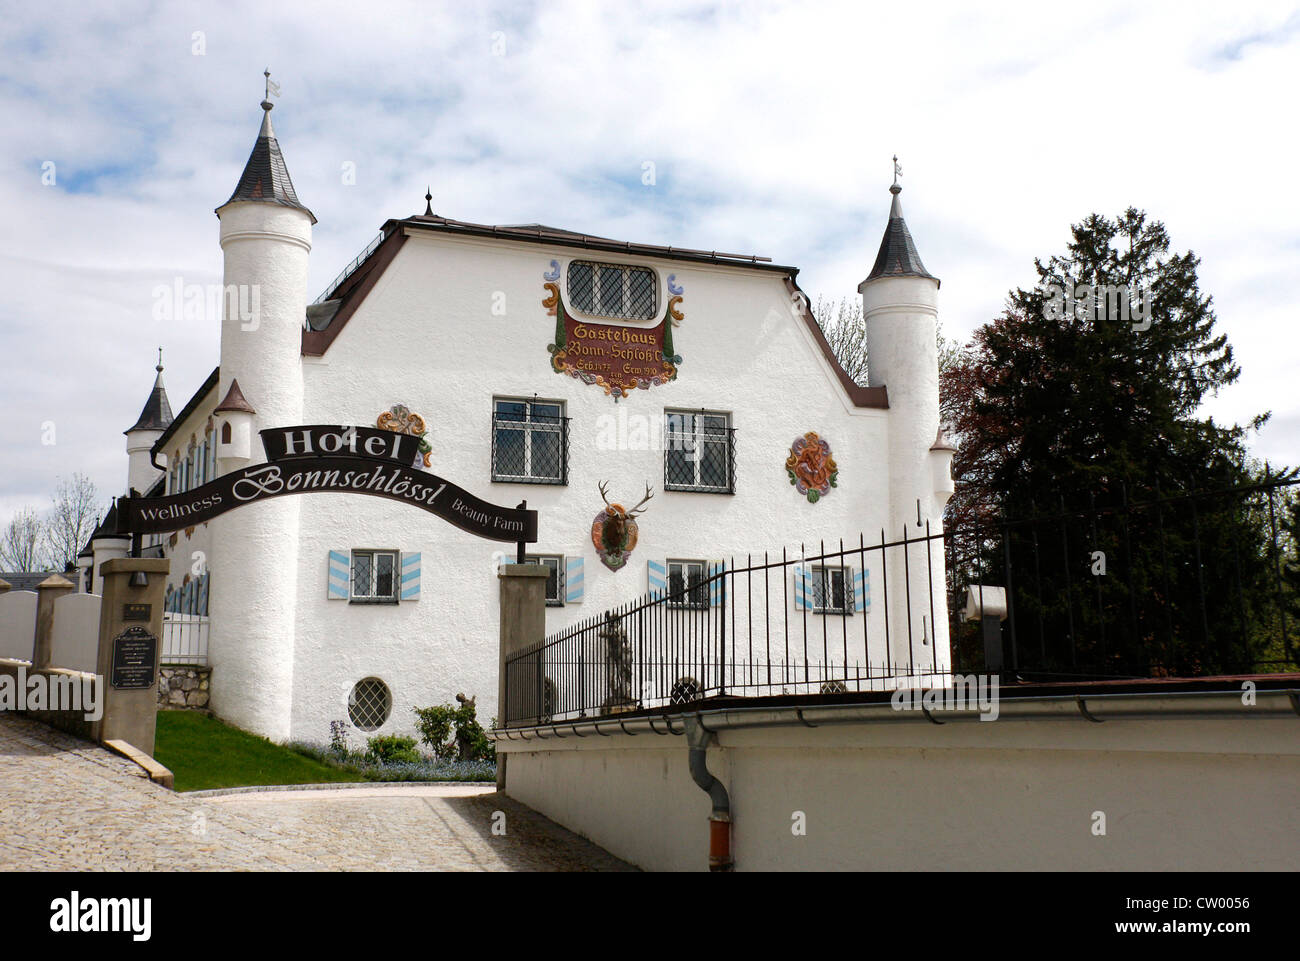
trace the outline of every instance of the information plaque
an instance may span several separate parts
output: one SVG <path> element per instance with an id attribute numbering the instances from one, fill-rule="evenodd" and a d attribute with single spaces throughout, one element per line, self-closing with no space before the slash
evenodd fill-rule
<path id="1" fill-rule="evenodd" d="M 114 638 L 112 643 L 111 686 L 116 689 L 147 689 L 153 684 L 157 665 L 157 638 L 142 627 L 132 625 Z"/>

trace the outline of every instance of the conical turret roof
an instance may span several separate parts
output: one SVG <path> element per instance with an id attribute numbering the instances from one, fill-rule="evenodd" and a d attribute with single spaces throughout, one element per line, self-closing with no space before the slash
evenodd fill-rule
<path id="1" fill-rule="evenodd" d="M 893 196 L 888 224 L 874 265 L 868 277 L 868 281 L 883 277 L 919 277 L 938 280 L 925 269 L 902 214 L 899 198 L 902 187 L 896 183 L 889 188 Z"/>
<path id="2" fill-rule="evenodd" d="M 129 433 L 140 430 L 165 430 L 173 421 L 173 415 L 163 381 L 162 375 L 161 348 L 160 349 L 159 363 L 156 367 L 157 374 L 153 388 L 136 423 L 123 433 Z"/>
<path id="3" fill-rule="evenodd" d="M 271 122 L 272 102 L 264 99 L 261 103 L 264 114 L 260 131 L 244 170 L 231 197 L 217 211 L 230 203 L 247 201 L 273 203 L 301 210 L 310 216 L 314 225 L 317 221 L 313 213 L 298 200 Z"/>

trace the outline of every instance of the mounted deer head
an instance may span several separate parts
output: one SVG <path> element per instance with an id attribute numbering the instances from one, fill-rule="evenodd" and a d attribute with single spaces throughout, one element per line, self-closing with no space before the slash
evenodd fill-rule
<path id="1" fill-rule="evenodd" d="M 608 502 L 606 482 L 599 482 L 599 488 L 602 498 L 607 505 L 606 518 L 601 529 L 601 538 L 604 550 L 611 553 L 621 552 L 629 540 L 629 526 L 635 531 L 634 518 L 645 510 L 643 506 L 654 496 L 651 488 L 647 483 L 645 496 L 630 510 L 625 509 L 621 504 Z"/>

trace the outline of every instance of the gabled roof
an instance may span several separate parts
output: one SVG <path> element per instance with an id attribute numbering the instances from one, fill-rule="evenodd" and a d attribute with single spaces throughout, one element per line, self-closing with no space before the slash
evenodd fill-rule
<path id="1" fill-rule="evenodd" d="M 487 225 L 452 220 L 433 213 L 385 222 L 380 237 L 361 256 L 354 269 L 349 270 L 308 310 L 302 337 L 302 354 L 310 356 L 322 356 L 393 260 L 411 232 L 421 229 L 471 236 L 484 236 L 546 245 L 632 253 L 659 258 L 731 266 L 782 274 L 788 290 L 799 293 L 806 304 L 807 296 L 799 291 L 796 280 L 799 268 L 773 264 L 770 258 L 617 241 L 539 224 Z M 855 407 L 888 409 L 888 396 L 885 387 L 866 387 L 855 384 L 841 366 L 810 310 L 805 307 L 800 315 Z"/>
<path id="2" fill-rule="evenodd" d="M 909 276 L 936 279 L 925 269 L 902 214 L 899 200 L 900 186 L 895 183 L 889 189 L 893 196 L 888 224 L 874 265 L 866 280 L 868 281 L 882 277 L 896 277 Z"/>
<path id="3" fill-rule="evenodd" d="M 271 123 L 270 112 L 274 105 L 265 100 L 261 104 L 264 114 L 260 131 L 244 170 L 232 195 L 217 211 L 218 212 L 230 203 L 247 201 L 273 203 L 301 210 L 310 216 L 314 225 L 317 221 L 313 213 L 299 201 L 295 191 Z"/>
<path id="4" fill-rule="evenodd" d="M 772 264 L 771 258 L 758 255 L 728 253 L 618 240 L 540 224 L 490 225 L 454 220 L 433 213 L 385 223 L 384 233 L 396 225 L 476 236 L 486 236 L 551 245 L 579 247 L 588 249 L 631 253 L 668 259 L 756 268 L 787 273 L 796 268 Z"/>
<path id="5" fill-rule="evenodd" d="M 162 378 L 163 367 L 160 362 L 156 368 L 157 373 L 155 383 L 136 423 L 124 433 L 129 433 L 139 430 L 164 430 L 172 424 L 173 416 Z"/>
<path id="6" fill-rule="evenodd" d="M 0 572 L 0 581 L 7 582 L 13 591 L 35 591 L 38 585 L 51 576 L 49 571 L 43 572 Z"/>

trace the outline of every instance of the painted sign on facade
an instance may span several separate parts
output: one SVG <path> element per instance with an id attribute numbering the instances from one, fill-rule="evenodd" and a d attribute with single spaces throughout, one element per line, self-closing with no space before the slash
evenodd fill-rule
<path id="1" fill-rule="evenodd" d="M 587 321 L 574 316 L 566 310 L 557 282 L 558 270 L 557 266 L 554 275 L 545 273 L 547 297 L 541 303 L 556 319 L 554 342 L 548 345 L 553 371 L 567 374 L 587 384 L 599 386 L 616 401 L 633 390 L 659 386 L 676 379 L 682 358 L 674 352 L 672 327 L 685 317 L 679 309 L 682 297 L 676 294 L 670 298 L 662 320 L 651 329 Z"/>

